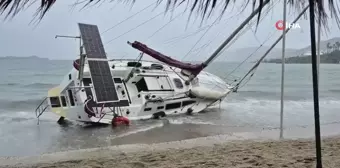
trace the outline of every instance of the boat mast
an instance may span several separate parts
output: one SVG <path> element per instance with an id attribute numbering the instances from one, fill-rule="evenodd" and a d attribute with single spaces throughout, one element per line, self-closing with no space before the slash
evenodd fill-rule
<path id="1" fill-rule="evenodd" d="M 208 65 L 222 50 L 243 28 L 255 15 L 257 15 L 262 8 L 269 3 L 270 0 L 265 0 L 267 1 L 263 2 L 263 6 L 261 7 L 259 7 L 251 13 L 251 14 L 247 19 L 243 21 L 241 25 L 235 30 L 234 31 L 215 51 L 204 63 L 203 61 L 203 66 L 204 68 L 208 66 Z"/>
<path id="2" fill-rule="evenodd" d="M 284 0 L 283 3 L 283 30 L 284 30 L 282 34 L 282 57 L 281 61 L 282 65 L 281 78 L 281 96 L 280 113 L 280 137 L 282 140 L 283 136 L 283 122 L 284 104 L 284 82 L 285 64 L 285 51 L 286 45 L 285 47 L 286 39 L 286 22 L 287 24 L 286 17 L 286 12 L 287 0 Z"/>
<path id="3" fill-rule="evenodd" d="M 256 68 L 270 52 L 281 40 L 283 37 L 283 35 L 281 35 L 271 46 L 265 53 L 258 61 L 248 72 L 235 86 L 233 89 L 234 92 L 236 92 L 241 82 Z M 292 23 L 293 24 L 295 24 L 302 16 L 307 10 L 309 7 L 309 5 L 307 5 L 303 10 Z M 289 27 L 285 30 L 286 32 L 287 34 L 291 28 Z"/>

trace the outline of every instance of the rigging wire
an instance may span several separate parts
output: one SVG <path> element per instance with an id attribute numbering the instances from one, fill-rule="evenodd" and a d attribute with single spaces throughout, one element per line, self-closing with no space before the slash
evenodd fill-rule
<path id="1" fill-rule="evenodd" d="M 270 4 L 270 5 L 267 9 L 267 11 L 269 11 L 273 8 L 274 8 L 275 5 L 279 3 L 277 1 L 276 4 Z M 230 44 L 222 50 L 218 55 L 220 55 L 225 52 L 225 50 L 231 46 Z M 260 21 L 264 21 L 262 20 L 267 16 L 269 12 L 268 12 L 264 15 L 263 16 L 260 20 Z M 250 23 L 253 24 L 255 23 L 255 20 L 252 21 L 247 24 L 249 25 Z M 242 29 L 246 31 L 248 30 L 246 29 Z M 249 26 L 248 27 L 249 29 Z"/>
<path id="2" fill-rule="evenodd" d="M 127 31 L 120 35 L 113 38 L 104 44 L 106 45 L 117 39 L 130 32 L 136 29 L 152 20 L 158 17 L 164 13 L 164 11 L 159 13 L 158 14 L 151 18 L 145 21 L 133 28 Z"/>
<path id="3" fill-rule="evenodd" d="M 208 28 L 200 38 L 187 53 L 182 59 L 182 60 L 188 56 L 192 51 L 195 47 L 202 39 L 217 21 L 220 21 L 219 17 L 210 25 L 208 25 Z M 238 15 L 234 15 L 234 16 L 229 17 L 224 20 L 225 21 L 226 21 Z M 210 44 L 207 43 L 205 47 L 206 47 Z M 220 24 L 220 22 L 216 24 L 216 25 Z M 201 50 L 203 49 L 202 47 Z"/>
<path id="4" fill-rule="evenodd" d="M 170 39 L 166 40 L 165 44 L 172 43 L 170 42 L 174 42 L 177 40 L 175 39 L 180 39 L 180 38 L 184 39 L 190 36 L 195 35 L 204 30 L 211 27 L 213 25 L 207 25 L 205 26 L 200 28 L 196 31 L 190 34 L 183 37 L 180 37 L 183 35 L 177 36 L 179 37 L 174 37 Z M 221 22 L 226 21 L 230 19 L 239 15 L 241 14 L 237 14 L 237 15 L 232 16 L 223 20 L 223 21 Z M 216 24 L 220 24 L 221 20 L 220 21 L 220 17 L 218 17 L 217 20 L 216 20 L 213 22 L 218 21 L 218 23 Z"/>
<path id="5" fill-rule="evenodd" d="M 242 81 L 238 81 L 240 82 L 236 85 L 236 90 L 235 90 L 236 92 L 239 87 L 237 86 L 250 74 L 251 74 L 250 77 L 251 78 L 254 74 L 257 68 L 259 67 L 260 63 L 261 62 L 257 62 L 253 67 L 253 68 L 249 70 L 247 74 L 240 80 Z"/>
<path id="6" fill-rule="evenodd" d="M 236 37 L 231 40 L 233 41 L 229 41 L 231 42 L 222 50 L 223 51 L 219 53 L 219 55 L 225 51 L 225 49 L 230 47 L 238 38 L 249 30 L 249 26 L 248 29 L 242 29 L 240 33 L 236 35 Z M 213 88 L 211 89 L 213 89 L 217 87 L 222 87 L 216 83 L 215 83 Z M 266 15 L 265 15 L 260 19 L 259 23 L 260 22 L 264 19 Z M 256 22 L 254 21 L 250 21 L 250 23 L 254 24 Z M 214 79 L 213 77 L 212 79 L 216 81 L 215 77 Z M 225 96 L 230 93 L 229 91 Z M 207 98 L 203 98 L 204 101 Z M 271 6 L 273 7 L 276 5 Z M 252 73 L 251 77 L 253 75 Z M 248 82 L 250 80 L 249 78 Z M 224 87 L 229 87 L 227 86 L 226 86 Z M 213 101 L 212 104 L 214 103 Z M 269 8 L 268 10 L 270 10 Z"/>
<path id="7" fill-rule="evenodd" d="M 156 4 L 158 0 L 154 2 L 144 8 L 132 15 L 131 15 L 125 19 L 109 28 L 102 32 L 101 35 L 111 30 L 119 25 L 132 18 L 138 14 L 149 8 L 153 5 Z"/>
<path id="8" fill-rule="evenodd" d="M 212 42 L 218 38 L 216 37 L 219 37 L 222 33 L 223 31 L 222 30 L 224 30 L 224 26 L 223 28 L 222 26 L 223 29 L 220 30 L 212 39 L 205 44 L 200 47 L 202 49 L 196 54 L 198 55 L 202 53 L 200 52 L 202 52 L 204 48 L 206 48 L 210 45 L 211 45 Z"/>
<path id="9" fill-rule="evenodd" d="M 222 79 L 226 79 L 233 73 L 243 64 L 250 58 L 262 47 L 263 47 L 264 44 L 270 39 L 271 39 L 272 35 L 275 34 L 275 32 L 270 36 L 268 36 L 266 40 L 262 43 L 260 45 L 256 50 L 252 53 L 244 60 L 235 68 L 229 73 L 228 73 L 226 77 Z"/>
<path id="10" fill-rule="evenodd" d="M 248 29 L 243 29 L 242 32 L 237 35 L 219 54 L 219 55 L 221 54 L 233 44 L 234 44 L 237 39 L 247 31 L 250 29 L 254 32 L 252 29 L 252 25 L 256 22 L 254 21 L 252 21 L 247 24 L 248 25 Z M 237 68 L 241 66 L 244 62 L 254 55 L 264 44 L 265 43 L 269 40 L 270 37 L 272 37 L 272 36 L 268 36 L 266 40 L 252 53 L 240 64 L 230 73 L 225 77 L 222 79 L 225 80 L 232 74 L 232 72 L 236 71 Z M 277 3 L 271 5 L 267 10 L 269 11 L 279 2 L 275 2 Z M 270 12 L 267 12 L 260 20 L 260 22 L 264 20 L 264 19 L 268 14 Z M 226 57 L 222 60 L 224 61 L 226 58 Z M 220 72 L 222 70 L 221 68 Z"/>
<path id="11" fill-rule="evenodd" d="M 188 56 L 189 54 L 200 41 L 207 33 L 211 28 L 212 27 L 214 23 L 212 24 L 208 27 L 208 28 L 203 34 L 200 38 L 198 41 L 197 39 L 197 41 L 187 53 L 188 54 L 184 55 L 184 58 L 183 56 L 182 60 Z"/>
<path id="12" fill-rule="evenodd" d="M 153 37 L 153 36 L 159 32 L 173 21 L 178 18 L 180 18 L 178 17 L 182 15 L 186 12 L 181 12 L 183 13 L 180 13 L 173 18 L 168 22 L 161 27 L 157 30 L 145 40 L 147 41 Z"/>
<path id="13" fill-rule="evenodd" d="M 241 32 L 235 36 L 235 38 L 231 40 L 229 44 L 221 51 L 223 52 L 221 52 L 217 55 L 221 55 L 222 53 L 236 42 L 240 36 L 244 35 L 249 29 L 249 26 L 248 29 L 245 29 L 241 30 Z M 254 20 L 249 23 L 254 24 L 257 22 Z M 266 15 L 264 15 L 260 20 L 260 22 L 263 20 Z M 223 61 L 226 61 L 224 60 L 228 57 L 224 57 Z M 224 70 L 222 69 L 218 70 L 220 71 Z"/>
<path id="14" fill-rule="evenodd" d="M 182 36 L 184 35 L 182 35 L 168 39 L 169 40 L 165 40 L 164 44 L 169 44 L 174 42 L 178 39 L 182 40 L 191 36 L 195 35 L 200 32 L 208 28 L 210 26 L 208 25 L 204 27 L 203 27 L 188 35 Z"/>
<path id="15" fill-rule="evenodd" d="M 220 55 L 222 53 L 233 44 L 235 43 L 235 42 L 238 38 L 249 30 L 250 27 L 251 29 L 251 26 L 248 26 L 248 29 L 245 29 L 241 30 L 241 32 L 233 39 L 232 40 L 218 55 Z M 263 19 L 267 16 L 268 12 L 265 16 L 264 14 L 263 16 L 260 20 L 259 22 L 263 21 Z M 276 5 L 274 3 L 272 6 L 268 8 L 268 11 Z M 254 24 L 256 22 L 254 21 L 250 21 L 251 24 L 247 23 L 250 25 Z M 215 84 L 213 88 L 211 89 L 213 89 L 217 86 L 219 85 Z M 251 77 L 253 75 L 252 73 Z M 213 79 L 215 80 L 214 77 Z"/>

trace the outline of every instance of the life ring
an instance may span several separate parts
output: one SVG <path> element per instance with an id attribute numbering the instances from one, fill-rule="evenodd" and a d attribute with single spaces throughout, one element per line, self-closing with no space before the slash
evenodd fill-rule
<path id="1" fill-rule="evenodd" d="M 76 59 L 73 63 L 73 67 L 77 70 L 79 71 L 80 63 L 80 59 Z"/>
<path id="2" fill-rule="evenodd" d="M 89 118 L 94 117 L 97 115 L 91 111 L 87 106 L 87 104 L 85 104 L 84 109 L 85 113 L 87 113 L 89 117 Z"/>
<path id="3" fill-rule="evenodd" d="M 116 116 L 118 117 L 114 117 L 112 120 L 112 125 L 115 126 L 121 125 L 124 124 L 128 126 L 129 124 L 130 126 L 130 122 L 128 118 L 121 116 Z"/>

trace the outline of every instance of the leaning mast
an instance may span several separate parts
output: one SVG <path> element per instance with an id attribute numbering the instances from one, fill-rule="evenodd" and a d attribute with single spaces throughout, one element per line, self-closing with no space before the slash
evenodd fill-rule
<path id="1" fill-rule="evenodd" d="M 270 2 L 270 0 L 266 0 L 263 4 L 262 7 L 259 7 L 251 13 L 251 14 L 247 19 L 243 21 L 241 25 L 224 41 L 215 51 L 204 63 L 203 61 L 203 66 L 204 68 L 207 67 L 210 62 L 212 62 L 225 47 L 243 28 L 253 17 L 259 13 L 262 8 Z"/>

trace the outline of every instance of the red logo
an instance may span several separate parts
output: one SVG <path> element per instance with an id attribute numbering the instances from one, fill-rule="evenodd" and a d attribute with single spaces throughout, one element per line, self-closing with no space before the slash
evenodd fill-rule
<path id="1" fill-rule="evenodd" d="M 279 30 L 283 30 L 284 29 L 284 25 L 282 20 L 280 20 L 275 23 L 275 27 Z"/>

